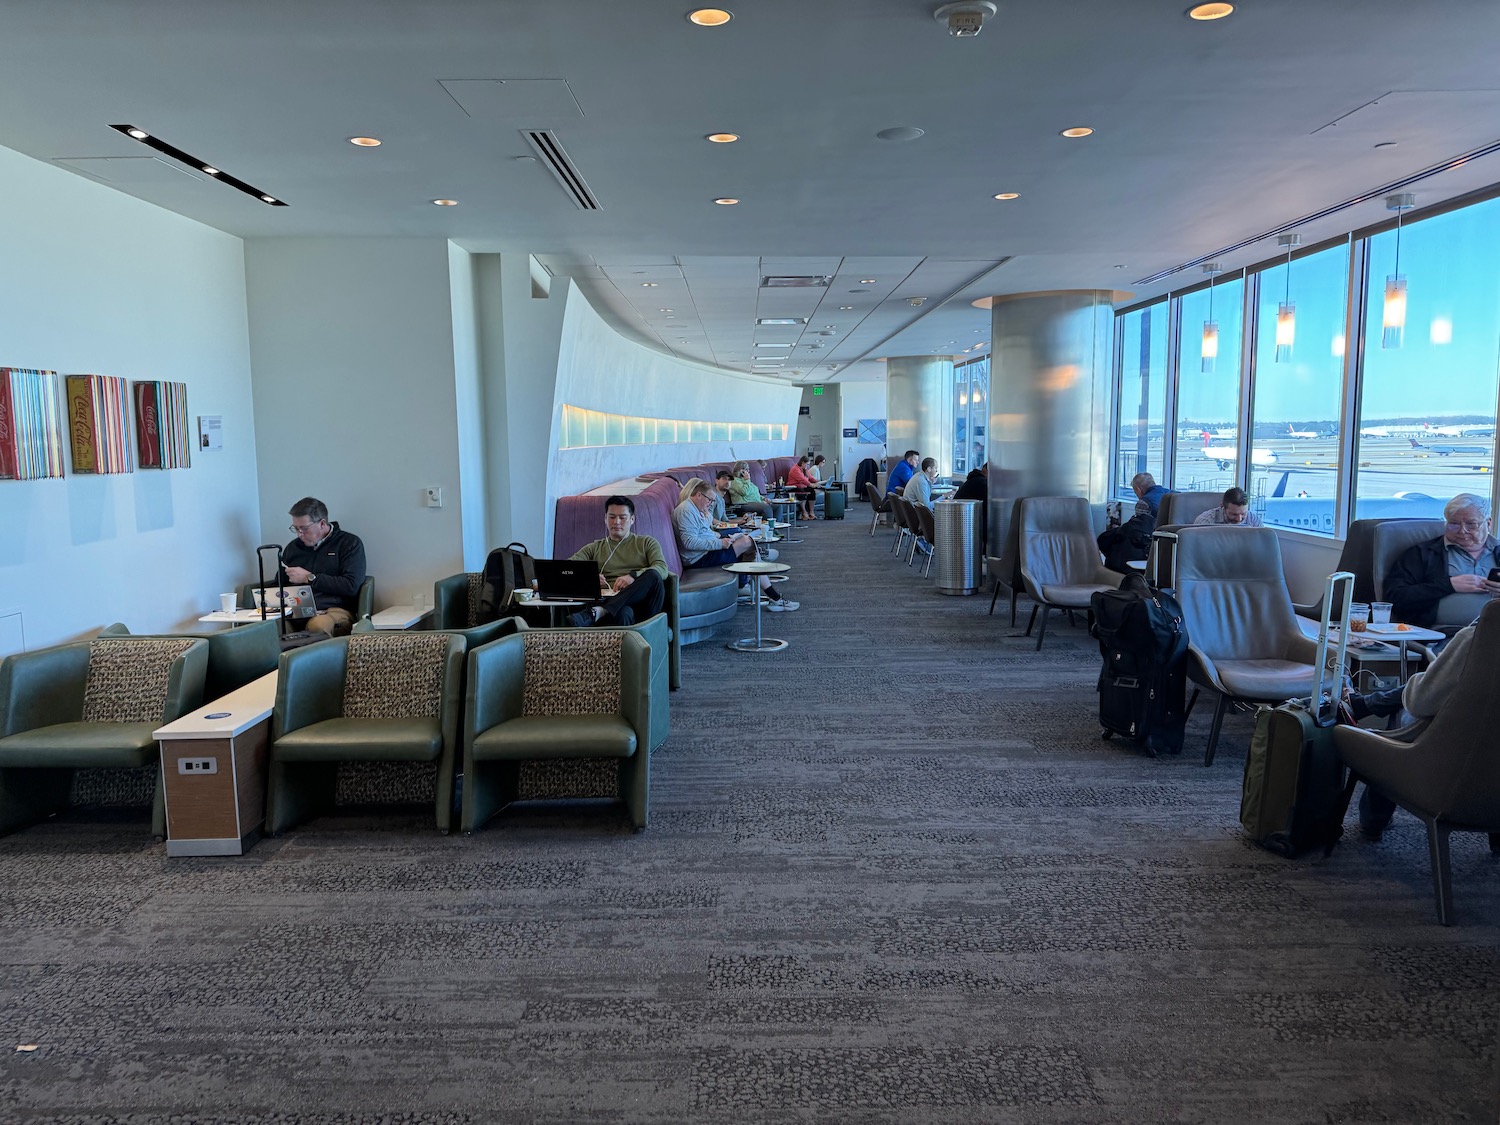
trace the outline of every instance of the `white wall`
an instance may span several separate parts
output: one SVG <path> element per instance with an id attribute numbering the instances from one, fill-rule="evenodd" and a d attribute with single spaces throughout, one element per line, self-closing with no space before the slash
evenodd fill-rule
<path id="1" fill-rule="evenodd" d="M 841 429 L 856 429 L 859 418 L 886 418 L 886 384 L 881 380 L 840 382 L 840 395 Z M 860 462 L 866 458 L 872 458 L 884 466 L 885 446 L 859 444 L 856 438 L 841 438 L 840 472 L 847 479 L 852 480 Z"/>
<path id="2" fill-rule="evenodd" d="M 822 387 L 823 394 L 814 394 L 814 386 L 803 386 L 794 444 L 794 452 L 799 455 L 812 452 L 822 453 L 828 460 L 825 476 L 831 474 L 833 461 L 837 460 L 842 469 L 841 416 L 841 393 L 839 384 L 827 384 Z M 815 437 L 821 440 L 821 448 L 811 452 L 809 442 Z M 802 407 L 810 412 L 805 415 L 800 413 Z"/>
<path id="3" fill-rule="evenodd" d="M 243 575 L 257 538 L 257 489 L 241 241 L 77 176 L 0 147 L 0 365 L 186 383 L 191 427 L 201 413 L 223 415 L 225 440 L 220 453 L 194 452 L 189 469 L 101 476 L 79 475 L 49 481 L 0 481 L 0 655 L 24 647 L 32 649 L 87 634 L 117 618 L 139 632 L 189 626 Z"/>
<path id="4" fill-rule="evenodd" d="M 557 365 L 555 405 L 551 420 L 552 434 L 558 436 L 562 404 L 625 415 L 707 421 L 782 423 L 788 426 L 788 438 L 779 441 L 687 442 L 558 450 L 552 442 L 551 465 L 547 478 L 549 544 L 553 499 L 643 472 L 704 461 L 781 456 L 792 453 L 801 387 L 753 377 L 738 377 L 667 356 L 629 341 L 605 323 L 576 289 L 570 289 L 566 300 Z"/>
<path id="5" fill-rule="evenodd" d="M 308 494 L 326 502 L 332 519 L 363 539 L 378 606 L 407 603 L 415 589 L 430 589 L 432 581 L 464 569 L 455 384 L 454 311 L 450 293 L 448 245 L 441 239 L 372 238 L 368 239 L 260 239 L 246 242 L 245 258 L 260 490 L 260 542 L 289 542 L 287 509 Z M 422 490 L 429 485 L 443 488 L 444 508 L 424 507 Z"/>

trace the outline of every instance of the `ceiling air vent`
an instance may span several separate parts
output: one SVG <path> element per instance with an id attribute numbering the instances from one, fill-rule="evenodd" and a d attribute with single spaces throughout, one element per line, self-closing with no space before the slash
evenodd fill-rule
<path id="1" fill-rule="evenodd" d="M 545 130 L 523 130 L 521 134 L 542 164 L 548 169 L 571 200 L 581 210 L 596 211 L 602 208 L 552 132 Z"/>
<path id="2" fill-rule="evenodd" d="M 763 276 L 761 280 L 761 288 L 767 288 L 826 287 L 831 284 L 832 275 L 819 275 L 817 276 Z"/>

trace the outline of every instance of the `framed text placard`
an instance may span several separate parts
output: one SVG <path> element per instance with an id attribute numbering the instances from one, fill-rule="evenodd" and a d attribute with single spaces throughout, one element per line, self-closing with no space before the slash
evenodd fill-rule
<path id="1" fill-rule="evenodd" d="M 0 368 L 0 479 L 23 480 L 64 477 L 61 397 L 56 372 L 26 369 Z"/>
<path id="2" fill-rule="evenodd" d="M 99 375 L 66 375 L 65 386 L 70 445 L 74 472 L 82 474 L 132 473 L 134 467 L 129 438 L 129 388 L 125 378 Z"/>
<path id="3" fill-rule="evenodd" d="M 136 381 L 133 385 L 138 459 L 140 467 L 166 469 L 190 467 L 190 443 L 186 394 L 186 384 L 174 382 Z"/>

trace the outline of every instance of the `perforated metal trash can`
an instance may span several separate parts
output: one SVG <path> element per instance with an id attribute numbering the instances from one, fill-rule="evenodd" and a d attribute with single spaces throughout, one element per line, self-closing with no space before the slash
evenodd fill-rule
<path id="1" fill-rule="evenodd" d="M 982 581 L 982 545 L 980 537 L 982 502 L 977 500 L 941 501 L 934 505 L 935 563 L 938 592 L 950 595 L 970 595 L 978 592 Z"/>

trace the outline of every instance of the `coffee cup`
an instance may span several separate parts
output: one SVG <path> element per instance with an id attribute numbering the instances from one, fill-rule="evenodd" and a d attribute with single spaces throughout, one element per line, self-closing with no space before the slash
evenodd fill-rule
<path id="1" fill-rule="evenodd" d="M 1354 603 L 1350 605 L 1348 625 L 1351 632 L 1362 633 L 1366 631 L 1370 618 L 1370 606 L 1365 603 Z"/>
<path id="2" fill-rule="evenodd" d="M 227 613 L 234 612 L 237 607 L 237 593 L 223 593 L 220 595 L 221 611 Z"/>
<path id="3" fill-rule="evenodd" d="M 1370 622 L 1376 624 L 1388 624 L 1391 620 L 1393 605 L 1389 602 L 1373 602 L 1371 606 Z"/>

